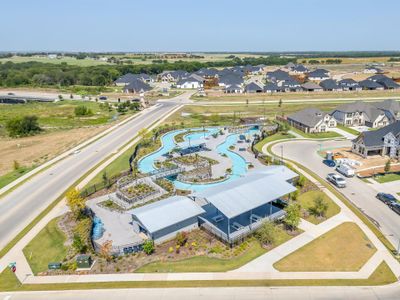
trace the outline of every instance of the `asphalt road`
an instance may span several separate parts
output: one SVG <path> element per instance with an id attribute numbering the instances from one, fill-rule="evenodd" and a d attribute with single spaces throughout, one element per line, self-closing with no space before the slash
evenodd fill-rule
<path id="1" fill-rule="evenodd" d="M 396 248 L 398 247 L 400 238 L 400 216 L 398 215 L 375 197 L 377 193 L 374 189 L 360 179 L 355 177 L 351 178 L 346 178 L 347 183 L 347 187 L 342 189 L 337 189 L 349 199 L 371 219 L 379 227 L 381 231 Z M 281 145 L 283 145 L 283 155 L 284 157 L 298 162 L 314 172 L 322 178 L 326 180 L 327 174 L 336 171 L 329 167 L 322 163 L 322 159 L 317 152 L 320 147 L 325 148 L 347 147 L 352 145 L 350 141 L 326 141 L 322 142 L 318 141 L 302 141 L 298 140 L 281 143 L 272 147 L 272 151 L 281 156 Z"/>
<path id="2" fill-rule="evenodd" d="M 242 299 L 246 300 L 261 299 L 287 300 L 288 299 L 310 300 L 319 299 L 356 300 L 360 299 L 377 300 L 391 300 L 399 299 L 400 289 L 399 284 L 377 287 L 270 287 L 214 288 L 194 288 L 140 289 L 93 290 L 73 291 L 41 292 L 2 293 L 0 296 L 0 300 L 37 300 L 42 299 L 63 300 L 72 299 L 77 300 L 81 299 L 88 300 L 106 300 L 113 299 L 124 300 L 132 299 L 155 300 L 184 300 L 189 299 L 193 300 L 197 299 L 212 300 L 216 299 L 221 300 L 225 299 L 230 300 Z"/>
<path id="3" fill-rule="evenodd" d="M 123 145 L 130 141 L 137 133 L 141 129 L 149 126 L 157 120 L 164 116 L 182 102 L 187 101 L 187 93 L 167 101 L 161 101 L 154 107 L 147 109 L 139 116 L 118 127 L 112 131 L 81 150 L 81 152 L 71 155 L 38 174 L 2 198 L 0 200 L 0 249 L 2 248 L 63 192 L 84 174 Z"/>

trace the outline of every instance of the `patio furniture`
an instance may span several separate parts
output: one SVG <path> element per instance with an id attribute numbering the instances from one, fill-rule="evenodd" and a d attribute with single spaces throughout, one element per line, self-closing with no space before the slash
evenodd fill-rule
<path id="1" fill-rule="evenodd" d="M 218 223 L 222 221 L 224 219 L 222 215 L 218 215 L 216 216 L 215 216 L 211 219 L 215 222 Z"/>
<path id="2" fill-rule="evenodd" d="M 234 228 L 236 230 L 238 230 L 244 227 L 240 224 L 241 223 L 235 222 L 231 225 L 233 229 Z"/>

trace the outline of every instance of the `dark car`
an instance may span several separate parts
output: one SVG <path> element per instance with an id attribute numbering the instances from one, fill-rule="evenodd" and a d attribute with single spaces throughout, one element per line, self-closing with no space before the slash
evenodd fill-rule
<path id="1" fill-rule="evenodd" d="M 328 166 L 331 167 L 335 167 L 336 165 L 335 161 L 334 160 L 330 160 L 327 159 L 323 160 L 323 163 Z"/>
<path id="2" fill-rule="evenodd" d="M 390 208 L 398 214 L 400 215 L 400 203 L 392 203 L 390 206 Z"/>
<path id="3" fill-rule="evenodd" d="M 388 205 L 392 203 L 396 203 L 397 201 L 395 197 L 393 195 L 385 193 L 378 193 L 376 197 L 384 203 Z"/>

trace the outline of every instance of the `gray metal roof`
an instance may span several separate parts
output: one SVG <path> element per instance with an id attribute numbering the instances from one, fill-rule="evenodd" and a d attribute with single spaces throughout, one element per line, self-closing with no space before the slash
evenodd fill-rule
<path id="1" fill-rule="evenodd" d="M 140 92 L 142 90 L 145 92 L 151 90 L 151 86 L 141 80 L 136 78 L 136 79 L 130 81 L 129 84 L 125 85 L 123 89 L 124 91 L 128 90 L 128 91 L 132 90 L 136 92 Z"/>
<path id="2" fill-rule="evenodd" d="M 310 90 L 322 90 L 322 87 L 319 85 L 313 82 L 309 82 L 311 81 L 304 83 L 302 86 L 303 89 Z"/>
<path id="3" fill-rule="evenodd" d="M 324 88 L 324 90 L 338 90 L 343 89 L 337 84 L 336 80 L 330 79 L 325 79 L 327 80 L 323 80 L 320 84 L 320 86 Z"/>
<path id="4" fill-rule="evenodd" d="M 194 194 L 195 197 L 204 198 L 228 218 L 233 218 L 245 212 L 249 211 L 283 196 L 295 191 L 295 187 L 286 181 L 299 176 L 285 166 L 266 167 L 263 171 L 250 173 L 243 177 L 229 182 L 211 187 L 203 191 L 198 192 Z"/>
<path id="5" fill-rule="evenodd" d="M 174 196 L 169 198 L 162 200 L 134 209 L 128 212 L 136 217 L 145 228 L 151 233 L 155 232 L 193 217 L 199 216 L 205 212 L 201 207 L 185 196 Z"/>

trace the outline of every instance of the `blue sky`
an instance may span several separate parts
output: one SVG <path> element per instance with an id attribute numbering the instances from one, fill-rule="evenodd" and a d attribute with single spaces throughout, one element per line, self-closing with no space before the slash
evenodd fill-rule
<path id="1" fill-rule="evenodd" d="M 233 0 L 203 0 L 199 1 L 177 0 L 137 0 L 66 0 L 62 1 L 38 0 L 2 1 L 0 23 L 0 51 L 53 51 L 57 50 L 72 51 L 258 51 L 387 50 L 400 50 L 400 0 L 337 0 L 333 1 L 321 0 L 288 0 L 284 1 L 254 0 L 241 1 Z"/>

